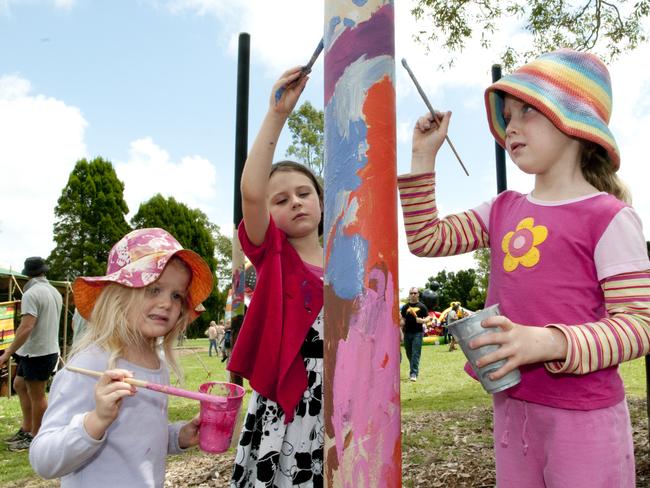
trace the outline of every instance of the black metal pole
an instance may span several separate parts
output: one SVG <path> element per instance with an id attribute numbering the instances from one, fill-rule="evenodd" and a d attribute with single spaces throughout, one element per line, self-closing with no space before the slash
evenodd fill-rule
<path id="1" fill-rule="evenodd" d="M 495 142 L 496 173 L 497 175 L 497 192 L 500 193 L 507 189 L 506 167 L 505 160 L 505 150 L 499 144 Z M 493 65 L 491 70 L 492 74 L 492 81 L 493 83 L 499 80 L 502 75 L 501 70 L 501 66 L 497 64 Z"/>
<path id="2" fill-rule="evenodd" d="M 243 322 L 245 310 L 244 300 L 245 274 L 244 257 L 237 236 L 237 227 L 243 218 L 240 186 L 241 178 L 248 150 L 248 128 L 249 94 L 250 50 L 250 35 L 246 33 L 239 33 L 238 58 L 236 116 L 235 165 L 234 177 L 233 232 L 233 267 L 231 331 L 231 349 L 234 348 L 240 328 Z M 230 373 L 230 381 L 239 385 L 243 385 L 243 377 Z"/>
<path id="3" fill-rule="evenodd" d="M 249 101 L 249 81 L 250 59 L 250 35 L 247 33 L 239 33 L 237 87 L 236 114 L 235 165 L 233 219 L 234 226 L 238 226 L 243 216 L 242 212 L 240 184 L 242 173 L 248 150 L 248 123 Z"/>

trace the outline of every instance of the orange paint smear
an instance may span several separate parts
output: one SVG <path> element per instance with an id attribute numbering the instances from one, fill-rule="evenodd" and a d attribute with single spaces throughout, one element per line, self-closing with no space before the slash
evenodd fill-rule
<path id="1" fill-rule="evenodd" d="M 363 184 L 351 195 L 358 199 L 357 220 L 346 227 L 345 235 L 359 234 L 368 241 L 368 258 L 366 264 L 366 272 L 381 263 L 397 276 L 397 236 L 395 208 L 396 202 L 396 163 L 395 94 L 391 80 L 385 77 L 369 89 L 363 108 L 367 127 L 367 164 L 358 172 Z M 387 228 L 386 223 L 392 224 Z"/>

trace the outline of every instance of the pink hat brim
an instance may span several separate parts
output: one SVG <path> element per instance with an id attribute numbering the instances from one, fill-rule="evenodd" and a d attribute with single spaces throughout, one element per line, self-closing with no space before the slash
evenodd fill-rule
<path id="1" fill-rule="evenodd" d="M 200 256 L 192 250 L 182 249 L 173 252 L 168 251 L 145 256 L 133 263 L 128 264 L 119 270 L 109 275 L 92 277 L 78 277 L 73 284 L 73 289 L 75 305 L 83 317 L 89 320 L 96 301 L 106 285 L 114 283 L 131 288 L 143 288 L 156 281 L 160 276 L 169 260 L 174 256 L 182 260 L 190 269 L 192 276 L 188 289 L 187 304 L 191 323 L 200 313 L 195 310 L 211 293 L 213 286 L 213 278 L 211 270 Z M 154 270 L 150 269 L 148 273 L 142 273 L 141 269 L 144 259 L 155 263 Z"/>

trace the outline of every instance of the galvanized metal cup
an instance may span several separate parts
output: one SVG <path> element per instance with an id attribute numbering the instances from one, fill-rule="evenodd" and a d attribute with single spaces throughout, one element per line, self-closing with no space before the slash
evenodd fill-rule
<path id="1" fill-rule="evenodd" d="M 492 329 L 481 327 L 481 321 L 489 317 L 499 315 L 500 313 L 498 303 L 467 317 L 451 323 L 448 327 L 449 332 L 455 337 L 472 368 L 484 388 L 488 393 L 493 394 L 499 392 L 516 385 L 521 381 L 521 375 L 518 369 L 513 370 L 500 379 L 496 380 L 490 380 L 489 375 L 497 370 L 505 364 L 506 360 L 504 359 L 488 364 L 479 369 L 476 365 L 476 361 L 480 358 L 498 349 L 500 345 L 486 345 L 476 349 L 470 349 L 469 344 L 473 339 L 481 335 L 494 333 Z"/>

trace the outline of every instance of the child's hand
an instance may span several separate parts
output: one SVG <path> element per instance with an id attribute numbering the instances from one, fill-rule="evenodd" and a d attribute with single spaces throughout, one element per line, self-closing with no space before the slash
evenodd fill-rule
<path id="1" fill-rule="evenodd" d="M 199 441 L 199 431 L 200 419 L 198 414 L 189 422 L 181 427 L 178 438 L 179 446 L 184 449 L 197 445 Z"/>
<path id="2" fill-rule="evenodd" d="M 482 326 L 486 328 L 490 327 L 498 329 L 493 333 L 483 335 L 471 341 L 469 345 L 473 349 L 489 344 L 502 345 L 498 350 L 484 356 L 477 361 L 477 366 L 481 367 L 502 359 L 507 359 L 506 363 L 495 372 L 490 375 L 491 379 L 498 380 L 514 369 L 522 365 L 565 359 L 567 352 L 567 343 L 563 333 L 559 329 L 552 327 L 542 327 L 528 326 L 514 323 L 504 316 L 494 316 L 483 320 Z"/>
<path id="3" fill-rule="evenodd" d="M 437 111 L 435 121 L 430 112 L 424 116 L 419 118 L 414 127 L 412 139 L 412 162 L 411 171 L 415 173 L 432 172 L 435 167 L 435 158 L 446 137 L 451 116 L 451 112 L 441 113 Z"/>
<path id="4" fill-rule="evenodd" d="M 84 426 L 88 434 L 95 439 L 101 439 L 108 428 L 118 416 L 122 399 L 126 396 L 133 396 L 136 391 L 135 387 L 123 381 L 124 378 L 133 377 L 132 373 L 126 370 L 120 369 L 106 370 L 97 382 L 95 388 L 95 410 L 89 412 L 84 419 Z"/>
<path id="5" fill-rule="evenodd" d="M 270 99 L 270 110 L 279 114 L 288 116 L 293 110 L 300 96 L 306 85 L 309 76 L 302 71 L 302 67 L 298 66 L 285 71 L 274 85 L 272 91 Z M 277 97 L 279 89 L 282 89 L 279 98 Z"/>

